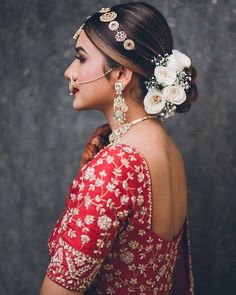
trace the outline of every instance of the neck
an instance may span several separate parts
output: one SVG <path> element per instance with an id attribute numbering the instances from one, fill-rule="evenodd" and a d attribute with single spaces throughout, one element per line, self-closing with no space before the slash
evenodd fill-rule
<path id="1" fill-rule="evenodd" d="M 137 119 L 144 117 L 148 115 L 145 111 L 143 107 L 132 107 L 132 109 L 129 105 L 129 109 L 127 113 L 126 114 L 126 123 L 129 123 Z M 111 107 L 110 109 L 103 112 L 106 117 L 112 131 L 112 132 L 117 129 L 120 125 L 116 124 L 116 123 L 113 118 L 113 110 Z"/>

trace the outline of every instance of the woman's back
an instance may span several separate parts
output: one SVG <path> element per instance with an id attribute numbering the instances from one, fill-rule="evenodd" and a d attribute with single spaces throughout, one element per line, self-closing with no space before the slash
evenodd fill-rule
<path id="1" fill-rule="evenodd" d="M 123 137 L 120 142 L 131 145 L 138 149 L 143 155 L 147 162 L 150 172 L 152 187 L 152 202 L 153 206 L 152 213 L 152 231 L 167 240 L 172 240 L 183 226 L 187 212 L 187 191 L 184 164 L 180 152 L 161 124 L 153 120 L 149 120 L 139 125 L 133 127 L 133 129 L 125 135 Z M 136 134 L 140 134 L 139 138 Z"/>

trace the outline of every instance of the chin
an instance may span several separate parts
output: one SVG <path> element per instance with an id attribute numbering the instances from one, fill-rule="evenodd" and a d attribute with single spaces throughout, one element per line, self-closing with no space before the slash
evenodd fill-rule
<path id="1" fill-rule="evenodd" d="M 92 110 L 93 108 L 87 104 L 83 104 L 81 100 L 77 98 L 75 98 L 73 102 L 73 109 L 79 111 L 88 110 Z"/>
<path id="2" fill-rule="evenodd" d="M 73 109 L 79 111 L 86 110 L 87 108 L 86 107 L 81 105 L 81 104 L 74 102 L 73 103 Z"/>
<path id="3" fill-rule="evenodd" d="M 84 104 L 82 99 L 80 99 L 82 98 L 78 96 L 78 92 L 74 97 L 73 104 L 73 108 L 77 110 L 81 110 L 84 109 L 85 106 L 82 104 Z"/>
<path id="4" fill-rule="evenodd" d="M 80 111 L 80 110 L 84 110 L 86 108 L 80 103 L 82 102 L 78 101 L 78 99 L 74 99 L 73 104 L 73 109 Z"/>
<path id="5" fill-rule="evenodd" d="M 85 96 L 83 97 L 80 93 L 76 93 L 73 100 L 73 109 L 80 111 L 85 110 L 97 110 L 97 111 L 101 110 L 104 105 L 104 101 L 96 96 Z"/>

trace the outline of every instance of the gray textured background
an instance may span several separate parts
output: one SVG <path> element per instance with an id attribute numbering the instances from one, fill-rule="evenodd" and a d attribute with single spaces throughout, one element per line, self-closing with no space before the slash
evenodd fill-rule
<path id="1" fill-rule="evenodd" d="M 103 6 L 116 4 L 122 1 L 85 1 L 79 0 L 55 1 L 26 0 L 20 1 L 0 0 L 0 76 L 1 80 L 0 99 L 0 197 L 0 294 L 37 295 L 48 264 L 47 243 L 48 236 L 64 208 L 65 197 L 70 183 L 78 171 L 81 152 L 89 136 L 98 125 L 106 121 L 99 112 L 76 112 L 72 107 L 72 98 L 68 95 L 67 84 L 63 77 L 64 68 L 73 60 L 73 33 L 86 17 Z M 233 1 L 198 1 L 153 1 L 147 2 L 156 6 L 165 16 L 173 31 L 176 48 L 192 57 L 193 63 L 198 71 L 198 100 L 189 113 L 177 115 L 166 124 L 167 129 L 182 152 L 185 162 L 188 182 L 192 256 L 196 295 L 225 295 L 234 293 L 233 280 L 233 220 L 235 208 L 235 193 L 233 189 L 235 174 L 235 160 L 233 153 L 233 147 L 235 126 L 233 118 L 236 109 L 235 98 L 235 71 L 233 50 L 235 46 L 232 40 L 235 33 L 235 21 L 236 8 Z"/>

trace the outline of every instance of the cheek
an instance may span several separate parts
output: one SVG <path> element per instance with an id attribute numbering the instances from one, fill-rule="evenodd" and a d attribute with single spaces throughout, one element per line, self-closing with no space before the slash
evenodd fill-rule
<path id="1" fill-rule="evenodd" d="M 108 81 L 107 81 L 105 77 L 103 77 L 99 79 L 99 80 L 85 84 L 80 86 L 81 94 L 85 97 L 86 97 L 91 100 L 94 100 L 95 104 L 97 101 L 97 103 L 108 102 L 112 100 L 114 95 L 113 92 L 112 88 Z"/>
<path id="2" fill-rule="evenodd" d="M 94 108 L 98 109 L 108 105 L 112 106 L 113 100 L 115 96 L 114 90 L 109 82 L 106 77 L 101 77 L 99 80 L 93 81 L 84 84 L 78 85 L 79 91 L 80 90 L 77 96 L 78 98 L 78 102 L 81 106 Z M 92 79 L 95 79 L 101 76 L 104 72 L 101 66 L 101 61 L 98 62 L 88 62 L 80 66 L 77 72 L 78 76 L 77 81 L 79 82 L 88 81 Z"/>
<path id="3" fill-rule="evenodd" d="M 78 82 L 85 81 L 96 78 L 97 77 L 101 75 L 102 75 L 103 71 L 100 64 L 98 66 L 98 63 L 90 61 L 85 61 L 85 63 L 81 63 L 77 71 L 78 75 Z"/>
<path id="4" fill-rule="evenodd" d="M 80 67 L 78 70 L 78 82 L 86 81 L 94 78 L 97 76 L 97 72 L 99 72 L 93 67 L 87 67 L 83 66 L 85 67 Z"/>
<path id="5" fill-rule="evenodd" d="M 107 79 L 106 77 L 99 77 L 104 73 L 103 69 L 99 68 L 95 63 L 95 65 L 91 65 L 88 67 L 81 69 L 81 73 L 78 76 L 78 77 L 77 81 L 80 82 L 87 81 L 98 78 L 97 80 L 89 82 L 84 84 L 78 85 L 79 88 L 81 92 L 87 96 L 90 95 L 97 97 L 95 96 L 104 96 L 104 98 L 108 96 L 112 98 L 113 92 L 113 91 L 112 87 L 110 83 Z"/>
<path id="6" fill-rule="evenodd" d="M 94 109 L 100 109 L 100 110 L 105 108 L 112 107 L 113 102 L 115 95 L 115 93 L 107 79 L 104 77 L 96 81 L 81 85 L 80 86 L 80 91 L 77 95 L 77 101 L 76 105 L 81 107 L 79 108 Z"/>

